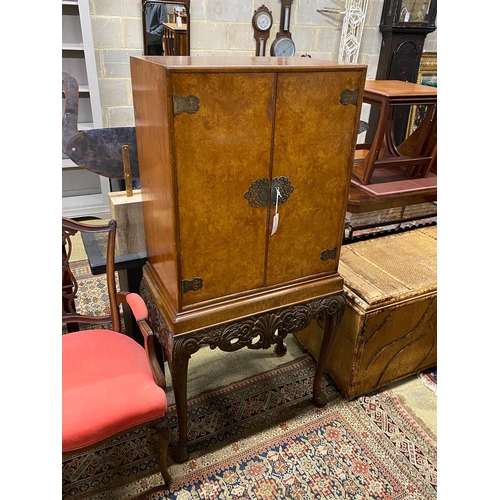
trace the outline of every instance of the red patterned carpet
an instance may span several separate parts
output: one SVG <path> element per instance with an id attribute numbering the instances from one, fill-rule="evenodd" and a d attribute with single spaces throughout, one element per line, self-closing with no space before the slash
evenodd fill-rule
<path id="1" fill-rule="evenodd" d="M 387 391 L 348 402 L 339 395 L 328 380 L 323 380 L 330 402 L 321 410 L 311 404 L 312 384 L 315 364 L 307 354 L 276 369 L 192 399 L 189 406 L 190 459 L 184 464 L 172 464 L 171 471 L 174 482 L 169 490 L 162 488 L 156 460 L 157 446 L 155 433 L 145 429 L 120 438 L 100 449 L 69 459 L 63 463 L 63 498 L 95 499 L 136 498 L 143 500 L 178 499 L 226 499 L 241 498 L 276 499 L 371 499 L 376 500 L 435 499 L 437 489 L 437 464 L 436 441 L 419 424 L 410 411 L 402 405 L 397 396 Z M 176 416 L 171 407 L 169 421 L 175 438 Z"/>
<path id="2" fill-rule="evenodd" d="M 437 498 L 437 456 L 436 439 L 394 391 L 388 390 L 361 397 L 351 402 L 346 401 L 337 391 L 328 377 L 324 377 L 323 384 L 329 403 L 321 409 L 312 405 L 312 385 L 316 363 L 306 354 L 263 373 L 191 398 L 188 405 L 190 457 L 185 464 L 170 464 L 173 483 L 169 490 L 162 486 L 157 463 L 156 433 L 148 428 L 121 437 L 96 450 L 67 459 L 62 464 L 62 499 L 97 500 L 125 499 L 146 500 L 193 500 L 246 498 L 275 500 L 282 499 L 426 500 Z M 169 426 L 176 441 L 176 408 L 171 404 L 169 411 Z M 416 375 L 413 380 L 424 391 L 429 391 Z"/>

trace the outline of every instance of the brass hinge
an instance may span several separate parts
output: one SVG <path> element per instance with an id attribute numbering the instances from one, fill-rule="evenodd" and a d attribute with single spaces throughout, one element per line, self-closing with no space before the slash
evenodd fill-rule
<path id="1" fill-rule="evenodd" d="M 332 249 L 328 249 L 324 250 L 321 254 L 321 260 L 324 261 L 331 259 L 335 259 L 336 257 L 337 248 L 335 247 Z"/>
<path id="2" fill-rule="evenodd" d="M 357 105 L 358 104 L 359 92 L 359 88 L 353 91 L 348 89 L 344 90 L 341 95 L 340 99 L 340 103 L 345 106 L 349 104 Z"/>
<path id="3" fill-rule="evenodd" d="M 186 293 L 190 291 L 196 291 L 200 290 L 203 286 L 203 279 L 199 277 L 197 277 L 192 280 L 182 280 L 182 287 L 183 293 Z"/>
<path id="4" fill-rule="evenodd" d="M 174 94 L 173 97 L 173 105 L 174 117 L 184 112 L 190 113 L 191 114 L 196 113 L 199 109 L 199 98 L 192 94 L 185 96 Z"/>

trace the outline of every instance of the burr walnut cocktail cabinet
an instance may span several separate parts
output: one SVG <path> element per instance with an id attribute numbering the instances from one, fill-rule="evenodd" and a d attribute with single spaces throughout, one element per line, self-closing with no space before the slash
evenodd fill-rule
<path id="1" fill-rule="evenodd" d="M 323 344 L 314 382 L 314 402 L 320 406 L 326 402 L 321 391 L 321 378 L 333 336 L 345 308 L 342 278 L 337 272 L 366 72 L 365 65 L 342 65 L 306 58 L 235 57 L 131 57 L 131 72 L 147 254 L 141 290 L 168 358 L 179 421 L 179 437 L 173 459 L 184 462 L 188 456 L 187 413 L 187 373 L 189 357 L 204 345 L 232 352 L 243 347 L 267 348 L 275 344 L 277 354 L 285 353 L 284 337 L 305 328 L 314 318 L 324 324 Z"/>

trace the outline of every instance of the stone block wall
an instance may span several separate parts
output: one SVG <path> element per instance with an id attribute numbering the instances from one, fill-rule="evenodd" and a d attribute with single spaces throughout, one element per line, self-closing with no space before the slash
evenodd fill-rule
<path id="1" fill-rule="evenodd" d="M 104 127 L 134 126 L 129 60 L 130 56 L 143 54 L 142 18 L 141 0 L 89 0 L 93 35 L 95 49 Z M 266 49 L 266 56 L 278 30 L 281 4 L 279 0 L 255 0 L 251 2 L 238 0 L 191 0 L 191 56 L 253 56 L 255 51 L 255 43 L 251 21 L 254 11 L 263 3 L 273 12 L 273 25 Z M 298 56 L 307 54 L 314 58 L 337 61 L 343 18 L 341 13 L 346 3 L 342 0 L 295 0 L 292 5 L 290 28 Z M 371 0 L 368 7 L 360 49 L 358 62 L 368 66 L 367 78 L 375 79 L 378 62 L 381 40 L 381 34 L 378 27 L 384 0 Z M 424 51 L 437 51 L 437 30 L 426 38 Z M 337 13 L 327 12 L 336 9 Z"/>

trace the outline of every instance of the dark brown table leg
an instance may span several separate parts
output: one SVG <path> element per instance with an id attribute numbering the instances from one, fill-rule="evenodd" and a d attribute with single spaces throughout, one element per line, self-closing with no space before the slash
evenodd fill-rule
<path id="1" fill-rule="evenodd" d="M 184 339 L 174 340 L 172 354 L 169 358 L 169 366 L 174 394 L 178 421 L 179 438 L 175 446 L 172 451 L 172 457 L 175 462 L 182 463 L 188 459 L 187 417 L 187 380 L 188 364 L 190 355 L 184 348 Z"/>
<path id="2" fill-rule="evenodd" d="M 327 401 L 326 397 L 321 390 L 321 386 L 322 378 L 329 353 L 339 325 L 345 310 L 346 304 L 344 294 L 342 293 L 332 298 L 331 302 L 324 312 L 324 321 L 322 341 L 313 383 L 313 400 L 316 405 L 321 407 L 326 405 Z"/>

